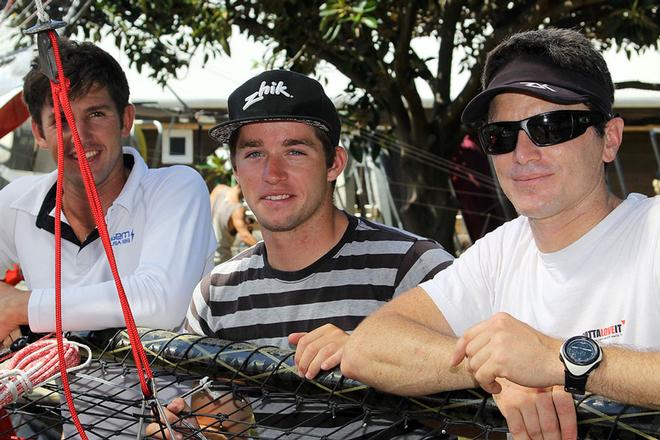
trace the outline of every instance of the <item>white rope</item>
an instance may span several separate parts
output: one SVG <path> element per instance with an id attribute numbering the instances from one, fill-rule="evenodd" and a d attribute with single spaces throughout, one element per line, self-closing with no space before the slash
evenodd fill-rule
<path id="1" fill-rule="evenodd" d="M 22 392 L 28 393 L 32 392 L 33 388 L 32 383 L 29 378 L 29 375 L 37 371 L 44 363 L 40 363 L 28 371 L 24 371 L 17 369 L 8 370 L 1 375 L 0 376 L 0 384 L 5 386 L 7 388 L 0 395 L 0 400 L 4 400 L 10 393 L 12 397 L 11 403 L 17 402 L 19 395 L 18 385 L 22 385 Z"/>
<path id="2" fill-rule="evenodd" d="M 37 9 L 37 17 L 39 22 L 46 22 L 50 21 L 50 17 L 49 16 L 46 12 L 41 0 L 35 0 L 35 4 Z"/>
<path id="3" fill-rule="evenodd" d="M 37 16 L 39 22 L 42 19 L 38 17 L 39 11 L 37 10 L 31 14 L 25 19 L 21 22 L 22 23 L 16 27 L 21 28 L 22 28 L 26 27 L 29 22 L 36 16 Z M 47 0 L 43 5 L 43 7 L 47 6 L 54 0 Z M 46 22 L 50 21 L 50 19 L 48 15 L 44 12 L 45 16 L 45 20 Z M 37 1 L 39 0 L 34 0 Z"/>

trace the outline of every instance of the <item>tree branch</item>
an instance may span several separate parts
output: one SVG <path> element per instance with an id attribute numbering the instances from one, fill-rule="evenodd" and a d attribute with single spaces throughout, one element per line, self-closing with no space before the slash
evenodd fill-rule
<path id="1" fill-rule="evenodd" d="M 635 89 L 656 91 L 660 91 L 660 83 L 650 83 L 639 81 L 623 81 L 621 82 L 614 83 L 614 87 L 618 90 L 623 89 L 631 89 L 629 88 Z"/>
<path id="2" fill-rule="evenodd" d="M 418 9 L 417 2 L 411 1 L 405 6 L 400 15 L 399 26 L 399 36 L 396 41 L 394 58 L 393 62 L 395 77 L 394 79 L 400 90 L 407 104 L 408 111 L 406 116 L 409 119 L 408 126 L 412 128 L 412 139 L 419 139 L 420 135 L 425 132 L 427 123 L 423 104 L 418 91 L 414 83 L 414 75 L 411 68 L 411 49 L 410 45 Z"/>
<path id="3" fill-rule="evenodd" d="M 534 2 L 527 8 L 521 8 L 516 15 L 505 14 L 500 21 L 493 25 L 494 31 L 481 49 L 475 63 L 471 69 L 474 73 L 464 88 L 453 102 L 448 106 L 447 112 L 451 114 L 461 111 L 467 103 L 480 89 L 479 77 L 484 67 L 487 54 L 508 35 L 518 32 L 538 28 L 547 17 L 553 23 L 561 18 L 570 14 L 574 9 L 597 3 L 603 3 L 603 0 L 575 0 L 571 2 L 563 2 L 557 7 L 556 1 L 548 0 L 543 0 L 538 2 Z M 485 15 L 490 12 L 486 8 Z M 449 117 L 445 123 L 450 122 Z"/>
<path id="4" fill-rule="evenodd" d="M 434 114 L 436 111 L 436 107 L 446 106 L 450 101 L 451 69 L 452 71 L 454 43 L 456 32 L 456 27 L 460 16 L 461 6 L 460 2 L 456 1 L 450 1 L 445 3 L 442 26 L 439 27 L 438 32 L 440 42 L 440 46 L 438 52 L 438 69 L 435 83 L 432 88 L 434 95 Z"/>

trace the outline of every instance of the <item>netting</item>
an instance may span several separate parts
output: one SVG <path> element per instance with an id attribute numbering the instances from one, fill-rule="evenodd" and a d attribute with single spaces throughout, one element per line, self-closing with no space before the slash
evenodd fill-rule
<path id="1" fill-rule="evenodd" d="M 295 439 L 435 439 L 452 438 L 456 435 L 468 438 L 504 438 L 506 424 L 490 396 L 479 390 L 465 390 L 415 398 L 400 397 L 379 392 L 358 382 L 342 377 L 338 370 L 322 373 L 313 381 L 301 379 L 296 373 L 292 351 L 190 335 L 180 335 L 165 331 L 141 329 L 140 334 L 153 370 L 158 391 L 157 399 L 164 404 L 177 396 L 204 396 L 192 400 L 192 407 L 170 425 L 183 439 L 216 438 Z M 141 438 L 149 423 L 160 421 L 160 432 L 168 431 L 155 400 L 145 400 L 142 395 L 125 332 L 104 331 L 69 335 L 70 339 L 89 345 L 94 355 L 90 367 L 69 375 L 74 399 L 82 422 L 90 438 Z M 58 381 L 54 380 L 4 408 L 7 414 L 0 418 L 0 439 L 12 438 L 11 428 L 3 428 L 10 419 L 18 438 L 77 438 Z M 651 439 L 660 437 L 660 411 L 628 406 L 593 396 L 577 399 L 580 438 L 599 439 Z M 194 423 L 196 416 L 205 416 L 201 428 Z"/>

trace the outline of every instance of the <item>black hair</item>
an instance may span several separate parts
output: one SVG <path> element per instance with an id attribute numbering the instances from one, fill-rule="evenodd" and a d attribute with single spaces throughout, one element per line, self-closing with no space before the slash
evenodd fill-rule
<path id="1" fill-rule="evenodd" d="M 568 29 L 548 28 L 513 34 L 503 41 L 488 54 L 481 80 L 482 88 L 486 89 L 495 74 L 504 66 L 514 59 L 522 55 L 534 55 L 547 58 L 551 63 L 563 69 L 580 73 L 604 85 L 608 91 L 610 102 L 614 102 L 614 88 L 610 72 L 603 57 L 583 34 L 575 30 Z M 594 127 L 599 135 L 603 135 L 607 120 Z M 586 105 L 591 109 L 596 108 L 589 103 Z"/>
<path id="2" fill-rule="evenodd" d="M 60 54 L 64 73 L 70 82 L 70 96 L 72 100 L 86 95 L 92 87 L 100 86 L 106 87 L 113 102 L 121 116 L 129 102 L 129 88 L 125 73 L 117 61 L 105 51 L 90 42 L 77 42 L 61 39 L 59 43 Z M 52 105 L 52 98 L 49 79 L 40 71 L 39 60 L 37 56 L 32 62 L 30 70 L 24 78 L 23 97 L 33 119 L 41 129 L 42 125 L 41 112 L 45 103 Z M 123 118 L 120 117 L 120 123 L 123 124 Z"/>

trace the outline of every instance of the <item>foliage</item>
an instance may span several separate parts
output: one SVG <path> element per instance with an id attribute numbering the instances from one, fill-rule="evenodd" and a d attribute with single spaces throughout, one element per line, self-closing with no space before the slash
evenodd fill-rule
<path id="1" fill-rule="evenodd" d="M 219 184 L 231 185 L 233 175 L 231 166 L 229 161 L 228 154 L 221 154 L 217 151 L 208 155 L 204 163 L 196 165 L 197 170 L 201 173 L 210 190 Z"/>
<path id="2" fill-rule="evenodd" d="M 322 60 L 333 65 L 351 80 L 346 92 L 350 106 L 345 109 L 353 125 L 387 131 L 401 142 L 442 158 L 450 158 L 461 138 L 460 111 L 479 88 L 479 77 L 488 51 L 509 33 L 548 26 L 578 28 L 605 49 L 615 43 L 628 53 L 658 46 L 660 31 L 659 7 L 656 0 L 361 0 L 97 0 L 77 18 L 76 28 L 89 38 L 96 39 L 104 32 L 112 34 L 136 66 L 150 65 L 161 82 L 184 65 L 195 50 L 203 51 L 208 56 L 230 52 L 228 41 L 234 31 L 239 30 L 270 46 L 272 54 L 271 65 L 311 74 Z M 435 233 L 450 222 L 453 214 L 444 208 L 453 204 L 448 193 L 424 191 L 423 186 L 447 187 L 446 177 L 434 170 L 414 169 L 405 149 L 400 152 L 399 175 L 392 178 L 409 182 L 411 186 L 401 196 L 404 222 L 408 228 L 423 234 L 435 236 L 447 245 L 447 233 Z M 459 93 L 452 93 L 452 65 L 472 74 Z M 422 38 L 435 43 L 436 53 L 429 57 L 416 50 L 415 41 Z M 423 102 L 419 87 L 432 91 L 432 102 Z M 429 207 L 417 203 L 422 197 Z"/>

